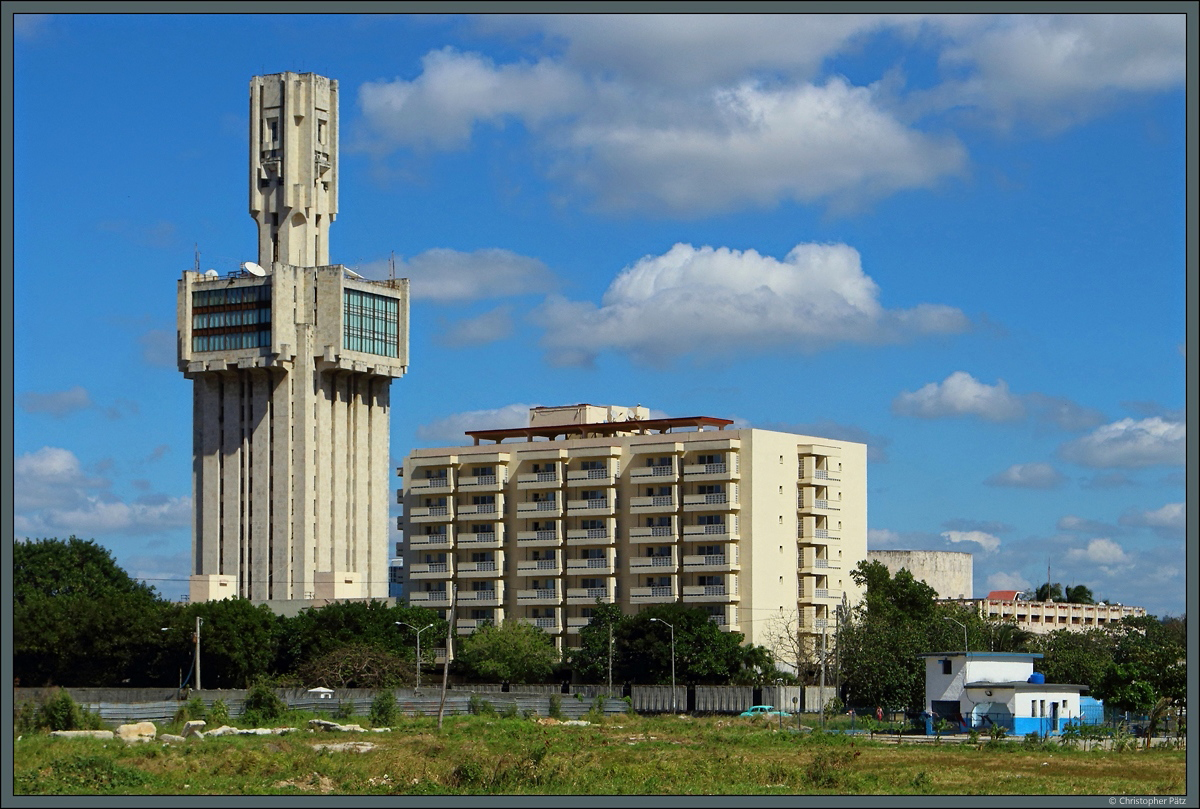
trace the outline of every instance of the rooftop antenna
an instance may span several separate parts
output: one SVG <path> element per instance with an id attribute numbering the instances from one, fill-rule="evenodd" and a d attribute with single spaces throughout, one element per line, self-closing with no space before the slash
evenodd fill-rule
<path id="1" fill-rule="evenodd" d="M 194 243 L 194 249 L 195 253 L 194 262 L 194 268 L 195 272 L 200 273 L 200 253 L 198 249 L 198 243 Z"/>
<path id="2" fill-rule="evenodd" d="M 390 284 L 394 287 L 395 277 L 395 256 L 394 249 L 391 253 L 389 264 L 389 274 Z"/>

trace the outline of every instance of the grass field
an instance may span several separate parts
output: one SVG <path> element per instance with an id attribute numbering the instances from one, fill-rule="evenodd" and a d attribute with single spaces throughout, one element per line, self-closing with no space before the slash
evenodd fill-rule
<path id="1" fill-rule="evenodd" d="M 760 720 L 705 717 L 609 717 L 587 726 L 543 724 L 552 720 L 471 715 L 447 717 L 441 732 L 432 718 L 403 719 L 388 733 L 313 733 L 304 731 L 274 736 L 224 736 L 173 744 L 53 738 L 43 734 L 25 735 L 15 743 L 14 790 L 17 795 L 470 795 L 474 794 L 613 795 L 744 795 L 851 794 L 878 795 L 1184 795 L 1186 752 L 1176 749 L 1087 751 L 1019 740 L 971 744 L 893 743 L 829 733 L 798 734 Z M 365 753 L 317 751 L 314 744 L 367 741 L 376 747 Z M 308 716 L 289 716 L 277 725 L 305 728 Z"/>

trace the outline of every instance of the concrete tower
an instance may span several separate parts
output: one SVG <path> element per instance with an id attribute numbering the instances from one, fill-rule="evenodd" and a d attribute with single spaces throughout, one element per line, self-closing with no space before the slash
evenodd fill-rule
<path id="1" fill-rule="evenodd" d="M 239 596 L 259 600 L 387 597 L 389 549 L 389 391 L 391 379 L 404 375 L 408 362 L 408 279 L 372 282 L 341 266 L 328 264 L 328 231 L 337 209 L 337 82 L 314 74 L 290 72 L 252 78 L 250 86 L 250 213 L 258 225 L 258 261 L 226 275 L 185 271 L 178 285 L 179 368 L 194 384 L 193 443 L 193 529 L 191 601 Z"/>

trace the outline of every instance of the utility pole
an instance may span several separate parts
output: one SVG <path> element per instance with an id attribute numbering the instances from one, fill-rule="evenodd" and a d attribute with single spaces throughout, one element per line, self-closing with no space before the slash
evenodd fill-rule
<path id="1" fill-rule="evenodd" d="M 613 698 L 612 687 L 612 673 L 613 651 L 613 629 L 611 621 L 608 626 L 609 642 L 608 669 L 608 694 L 609 698 Z"/>
<path id="2" fill-rule="evenodd" d="M 820 696 L 819 700 L 820 706 L 820 717 L 822 730 L 824 729 L 825 723 L 825 713 L 824 709 L 826 704 L 825 696 L 826 666 L 826 627 L 822 625 L 822 641 L 820 661 Z"/>
<path id="3" fill-rule="evenodd" d="M 195 642 L 195 652 L 196 690 L 200 692 L 201 688 L 200 651 L 200 632 L 203 619 L 199 616 L 196 617 Z"/>
<path id="4" fill-rule="evenodd" d="M 448 670 L 451 658 L 452 644 L 452 639 L 454 628 L 454 616 L 456 601 L 457 584 L 451 581 L 451 601 L 448 616 L 448 627 L 446 641 L 446 656 L 443 668 L 443 676 L 438 715 L 438 729 L 441 730 L 443 724 L 444 710 L 448 681 Z"/>

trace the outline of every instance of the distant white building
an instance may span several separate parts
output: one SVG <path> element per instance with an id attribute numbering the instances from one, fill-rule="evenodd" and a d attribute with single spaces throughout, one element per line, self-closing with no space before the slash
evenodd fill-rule
<path id="1" fill-rule="evenodd" d="M 952 723 L 951 732 L 964 732 L 971 729 L 985 731 L 994 725 L 1004 727 L 1010 734 L 1023 736 L 1034 731 L 1042 736 L 1058 735 L 1067 722 L 1079 720 L 1082 713 L 1080 696 L 1089 686 L 1078 684 L 1047 684 L 1040 673 L 1033 672 L 1033 661 L 1043 656 L 1035 653 L 939 652 L 923 654 L 926 663 L 925 696 L 926 731 L 933 734 L 935 720 L 944 719 Z"/>
<path id="2" fill-rule="evenodd" d="M 985 599 L 944 599 L 950 603 L 956 603 L 976 610 L 981 617 L 998 620 L 1012 620 L 1019 626 L 1036 633 L 1043 634 L 1062 629 L 1077 630 L 1102 629 L 1127 617 L 1144 617 L 1147 611 L 1142 607 L 1103 603 L 1091 605 L 1044 601 L 1031 601 L 1020 598 L 1021 591 L 1011 590 L 990 591 Z"/>

